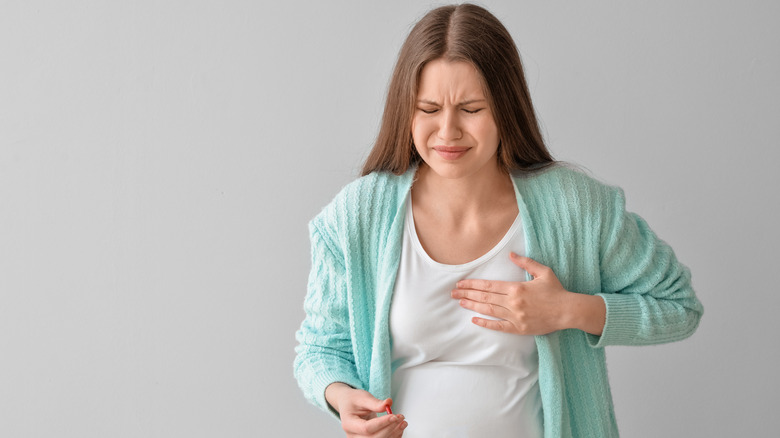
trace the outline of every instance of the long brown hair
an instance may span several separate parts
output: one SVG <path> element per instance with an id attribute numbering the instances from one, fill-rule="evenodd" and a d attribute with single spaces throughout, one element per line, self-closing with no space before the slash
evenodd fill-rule
<path id="1" fill-rule="evenodd" d="M 413 145 L 411 126 L 416 104 L 420 73 L 428 62 L 440 58 L 451 62 L 464 61 L 473 65 L 480 74 L 488 101 L 498 129 L 500 141 L 498 153 L 499 165 L 506 171 L 538 169 L 554 162 L 543 141 L 526 83 L 518 51 L 509 33 L 499 20 L 484 8 L 471 4 L 463 4 L 439 7 L 429 12 L 414 26 L 401 49 L 390 83 L 380 130 L 375 144 L 362 169 L 363 176 L 375 171 L 389 171 L 400 175 L 421 160 Z"/>

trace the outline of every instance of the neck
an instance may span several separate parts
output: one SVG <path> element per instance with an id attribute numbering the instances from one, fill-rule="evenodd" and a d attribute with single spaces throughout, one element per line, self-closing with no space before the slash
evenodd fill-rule
<path id="1" fill-rule="evenodd" d="M 412 189 L 413 204 L 418 205 L 424 205 L 437 215 L 443 218 L 462 219 L 472 217 L 478 217 L 489 211 L 504 208 L 508 205 L 516 205 L 513 183 L 508 174 L 498 167 L 497 163 L 493 166 L 486 166 L 475 174 L 460 178 L 445 178 L 435 173 L 425 163 L 421 163 Z"/>

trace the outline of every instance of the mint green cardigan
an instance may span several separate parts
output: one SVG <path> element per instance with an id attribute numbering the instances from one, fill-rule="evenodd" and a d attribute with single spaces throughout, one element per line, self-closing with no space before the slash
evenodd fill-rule
<path id="1" fill-rule="evenodd" d="M 573 328 L 535 337 L 539 356 L 539 384 L 542 400 L 545 437 L 618 437 L 618 433 L 607 375 L 604 347 L 608 345 L 644 345 L 678 341 L 691 335 L 697 327 L 703 310 L 691 287 L 689 270 L 678 262 L 671 248 L 653 233 L 642 218 L 626 211 L 623 191 L 601 183 L 579 171 L 556 164 L 545 170 L 512 177 L 525 236 L 527 256 L 551 267 L 567 291 L 599 295 L 606 302 L 606 323 L 600 337 Z M 401 176 L 376 172 L 350 183 L 309 224 L 312 252 L 312 266 L 304 305 L 306 316 L 298 332 L 294 373 L 307 399 L 332 413 L 324 397 L 325 387 L 336 381 L 367 390 L 380 400 L 390 396 L 392 371 L 389 309 L 400 257 L 405 204 L 416 171 L 414 167 Z"/>

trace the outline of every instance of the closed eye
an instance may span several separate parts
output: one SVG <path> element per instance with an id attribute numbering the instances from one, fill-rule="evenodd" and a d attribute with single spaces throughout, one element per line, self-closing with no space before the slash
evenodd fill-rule
<path id="1" fill-rule="evenodd" d="M 427 114 L 432 114 L 438 111 L 438 109 L 429 109 L 417 108 L 421 111 Z"/>
<path id="2" fill-rule="evenodd" d="M 484 108 L 481 108 L 473 110 L 465 109 L 464 107 L 463 111 L 467 112 L 465 113 L 473 114 L 477 113 L 483 109 Z"/>

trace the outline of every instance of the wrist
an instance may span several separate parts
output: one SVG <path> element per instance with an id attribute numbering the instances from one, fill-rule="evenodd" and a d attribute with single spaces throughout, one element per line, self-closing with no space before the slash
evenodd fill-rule
<path id="1" fill-rule="evenodd" d="M 606 306 L 603 299 L 599 296 L 569 292 L 566 302 L 562 325 L 566 328 L 572 328 L 581 330 L 591 334 L 599 336 L 602 334 L 606 319 Z"/>
<path id="2" fill-rule="evenodd" d="M 339 405 L 339 401 L 344 393 L 350 390 L 355 389 L 348 385 L 342 382 L 334 382 L 327 386 L 325 390 L 325 398 L 327 402 L 335 411 L 340 413 Z"/>

